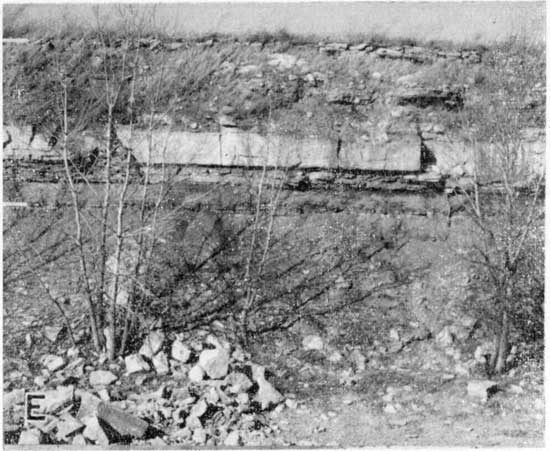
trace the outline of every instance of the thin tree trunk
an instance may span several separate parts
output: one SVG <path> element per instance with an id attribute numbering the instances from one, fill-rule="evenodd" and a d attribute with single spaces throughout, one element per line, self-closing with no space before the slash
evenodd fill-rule
<path id="1" fill-rule="evenodd" d="M 108 112 L 107 133 L 107 140 L 106 159 L 104 187 L 104 197 L 102 205 L 101 224 L 100 253 L 100 272 L 99 299 L 103 302 L 105 298 L 105 281 L 106 269 L 107 251 L 106 247 L 107 235 L 107 226 L 109 213 L 110 199 L 110 177 L 111 165 L 112 143 L 112 137 L 113 117 L 111 104 L 109 106 Z"/>
<path id="2" fill-rule="evenodd" d="M 126 194 L 129 182 L 131 159 L 131 152 L 128 148 L 127 153 L 125 178 L 119 199 L 117 215 L 117 226 L 116 237 L 117 241 L 115 255 L 115 267 L 114 282 L 113 297 L 111 300 L 111 304 L 109 314 L 109 342 L 112 347 L 106 351 L 108 351 L 108 357 L 111 361 L 115 358 L 116 350 L 116 312 L 118 289 L 120 274 L 120 262 L 123 246 L 123 220 Z"/>
<path id="3" fill-rule="evenodd" d="M 264 163 L 261 177 L 258 189 L 254 222 L 253 233 L 249 249 L 244 277 L 244 281 L 246 285 L 246 293 L 244 305 L 240 313 L 239 324 L 239 329 L 240 339 L 243 346 L 247 346 L 248 342 L 248 320 L 249 312 L 253 304 L 256 295 L 256 291 L 252 284 L 250 276 L 252 262 L 256 245 L 258 231 L 260 227 L 261 203 L 261 198 L 267 170 L 267 163 Z"/>
<path id="4" fill-rule="evenodd" d="M 81 276 L 84 282 L 86 291 L 86 299 L 88 307 L 90 320 L 90 327 L 95 349 L 99 352 L 101 349 L 101 340 L 98 332 L 97 315 L 95 308 L 88 276 L 87 268 L 82 238 L 82 232 L 78 199 L 75 186 L 73 182 L 69 166 L 68 149 L 67 150 L 68 132 L 67 101 L 67 90 L 65 85 L 63 85 L 63 92 L 64 96 L 63 101 L 64 128 L 63 137 L 63 156 L 64 166 L 71 193 L 74 215 L 74 219 L 76 228 L 75 239 L 79 252 L 79 259 Z"/>
<path id="5" fill-rule="evenodd" d="M 501 318 L 500 330 L 498 340 L 498 349 L 495 353 L 496 357 L 495 361 L 494 372 L 496 374 L 501 374 L 505 371 L 506 365 L 506 361 L 508 353 L 509 345 L 509 320 L 507 312 L 505 308 L 502 313 Z"/>

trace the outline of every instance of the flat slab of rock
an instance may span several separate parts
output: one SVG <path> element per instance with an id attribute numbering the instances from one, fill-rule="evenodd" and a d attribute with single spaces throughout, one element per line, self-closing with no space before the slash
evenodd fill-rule
<path id="1" fill-rule="evenodd" d="M 144 437 L 149 426 L 148 423 L 141 419 L 127 413 L 122 410 L 104 402 L 102 402 L 98 405 L 97 414 L 97 418 L 104 422 L 118 434 L 123 437 L 131 437 L 137 439 L 141 439 Z"/>

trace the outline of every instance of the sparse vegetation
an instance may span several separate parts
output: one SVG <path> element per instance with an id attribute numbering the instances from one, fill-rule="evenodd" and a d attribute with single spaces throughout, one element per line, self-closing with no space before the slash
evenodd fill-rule
<path id="1" fill-rule="evenodd" d="M 437 443 L 479 444 L 480 437 L 500 443 L 540 443 L 541 405 L 531 406 L 542 395 L 542 340 L 544 336 L 544 176 L 530 155 L 526 135 L 538 143 L 545 118 L 545 48 L 516 38 L 482 47 L 469 43 L 438 43 L 379 35 L 357 35 L 339 39 L 291 34 L 284 30 L 233 35 L 168 36 L 152 17 L 131 6 L 120 6 L 121 29 L 111 30 L 98 12 L 94 29 L 72 29 L 69 21 L 55 34 L 49 24 L 24 24 L 14 8 L 4 35 L 36 37 L 48 30 L 38 43 L 4 46 L 4 116 L 6 124 L 30 128 L 5 140 L 4 147 L 46 146 L 44 161 L 10 158 L 4 176 L 5 200 L 37 200 L 30 210 L 4 210 L 4 293 L 5 389 L 80 384 L 126 410 L 137 399 L 129 395 L 167 382 L 148 406 L 131 412 L 162 429 L 168 443 L 220 444 L 240 428 L 273 432 L 282 447 L 319 436 L 319 442 L 299 442 L 298 446 Z M 243 159 L 222 164 L 222 139 L 229 134 L 259 138 L 267 150 L 280 137 L 291 159 L 304 138 L 312 141 L 312 153 L 318 152 L 315 139 L 334 150 L 336 164 L 324 167 L 258 159 L 246 166 L 248 148 L 240 149 Z M 374 156 L 391 160 L 394 143 L 407 143 L 421 170 L 366 170 L 340 165 L 351 142 L 362 153 L 368 142 Z M 166 164 L 165 155 L 175 131 L 178 137 L 209 132 L 219 159 L 215 164 Z M 273 373 L 269 378 L 289 399 L 274 391 L 275 401 L 260 401 L 265 368 L 250 363 L 250 354 Z M 100 368 L 122 382 L 113 390 L 92 384 L 91 373 Z M 207 374 L 203 353 L 221 353 L 222 377 Z M 250 389 L 234 388 L 231 377 L 252 379 Z M 168 344 L 179 344 L 186 357 L 179 361 Z M 48 356 L 68 363 L 67 367 L 47 366 Z M 151 337 L 159 339 L 158 349 L 152 352 Z M 257 413 L 280 404 L 271 415 Z M 493 425 L 506 415 L 501 432 Z"/>
<path id="2" fill-rule="evenodd" d="M 512 41 L 497 50 L 495 54 L 500 56 L 501 65 L 489 65 L 486 75 L 490 81 L 500 86 L 498 94 L 487 98 L 486 105 L 464 113 L 462 128 L 470 134 L 475 161 L 473 185 L 464 191 L 469 202 L 468 209 L 480 233 L 481 243 L 476 244 L 474 250 L 474 261 L 487 276 L 483 280 L 492 288 L 490 297 L 478 306 L 484 317 L 493 321 L 495 343 L 489 367 L 490 372 L 503 373 L 506 368 L 512 330 L 519 335 L 538 337 L 543 336 L 544 272 L 543 252 L 544 246 L 542 228 L 544 216 L 543 206 L 545 178 L 541 167 L 534 176 L 532 167 L 539 164 L 527 149 L 523 131 L 525 127 L 539 123 L 543 118 L 532 110 L 531 106 L 533 89 L 542 83 L 543 75 L 539 69 L 532 72 L 538 59 L 520 42 Z M 478 142 L 490 143 L 490 147 L 482 149 Z M 517 58 L 534 62 L 528 65 L 520 63 Z M 492 184 L 494 189 L 486 189 Z"/>

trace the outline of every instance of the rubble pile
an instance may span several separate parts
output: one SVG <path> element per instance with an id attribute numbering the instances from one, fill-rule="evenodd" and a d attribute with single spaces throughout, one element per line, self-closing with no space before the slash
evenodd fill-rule
<path id="1" fill-rule="evenodd" d="M 41 375 L 36 377 L 31 391 L 46 395 L 34 412 L 44 416 L 44 420 L 24 422 L 25 388 L 4 392 L 4 442 L 31 445 L 46 444 L 99 445 L 104 446 L 115 443 L 127 443 L 160 446 L 172 444 L 195 446 L 236 446 L 262 443 L 272 431 L 269 420 L 285 408 L 283 395 L 271 384 L 265 368 L 250 361 L 250 355 L 240 348 L 212 335 L 204 335 L 185 342 L 179 335 L 170 344 L 161 330 L 149 332 L 138 353 L 126 356 L 124 362 L 109 363 L 103 356 L 91 363 L 72 351 L 73 360 L 62 358 L 63 362 L 70 360 L 61 370 L 58 365 L 51 371 L 44 367 Z M 43 366 L 51 362 L 50 358 L 43 361 Z"/>

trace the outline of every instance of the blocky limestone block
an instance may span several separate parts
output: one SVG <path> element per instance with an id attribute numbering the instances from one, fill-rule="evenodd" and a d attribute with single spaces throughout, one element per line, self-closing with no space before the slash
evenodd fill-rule
<path id="1" fill-rule="evenodd" d="M 40 156 L 49 154 L 48 149 L 48 142 L 42 135 L 38 134 L 33 135 L 31 126 L 18 127 L 9 125 L 3 125 L 3 144 L 7 146 L 3 150 L 4 158 L 13 156 L 27 158 L 40 158 Z"/>
<path id="2" fill-rule="evenodd" d="M 456 169 L 460 168 L 463 175 L 472 177 L 476 166 L 474 158 L 477 159 L 478 175 L 482 178 L 498 178 L 498 173 L 495 169 L 499 160 L 499 148 L 493 144 L 479 143 L 477 149 L 465 142 L 453 138 L 440 140 L 426 140 L 425 144 L 431 160 L 441 174 L 455 176 Z M 544 172 L 545 168 L 545 155 L 546 147 L 544 139 L 533 140 L 525 140 L 515 154 L 515 161 L 519 168 L 524 167 L 526 179 Z"/>
<path id="3" fill-rule="evenodd" d="M 380 171 L 395 171 L 406 172 L 419 171 L 421 167 L 421 144 L 420 139 L 417 135 L 411 134 L 394 136 L 385 142 L 381 140 L 343 142 L 339 157 L 339 164 L 341 169 L 354 169 Z"/>
<path id="4" fill-rule="evenodd" d="M 304 168 L 337 168 L 336 151 L 334 145 L 329 141 L 316 138 L 309 138 L 300 140 L 279 135 L 265 136 L 253 133 L 236 131 L 226 131 L 221 134 L 221 146 L 222 152 L 221 165 L 226 166 L 249 166 L 260 167 L 265 164 L 270 167 L 281 167 L 296 166 Z"/>
<path id="5" fill-rule="evenodd" d="M 167 127 L 154 130 L 152 134 L 152 144 L 151 163 L 160 165 L 163 161 L 167 164 L 216 165 L 220 165 L 220 139 L 219 134 L 210 132 L 198 133 L 179 131 L 171 131 Z M 118 131 L 119 138 L 126 145 L 134 149 L 134 155 L 139 163 L 146 164 L 149 150 L 148 132 L 141 130 L 134 130 L 131 135 L 128 127 L 120 127 Z"/>
<path id="6" fill-rule="evenodd" d="M 454 141 L 447 139 L 441 140 L 426 140 L 425 143 L 427 154 L 426 158 L 428 164 L 436 166 L 438 171 L 442 174 L 451 174 L 453 170 L 458 167 L 463 168 L 465 173 L 471 175 L 471 168 L 473 168 L 473 157 L 474 153 L 472 148 L 467 146 L 462 142 Z"/>

